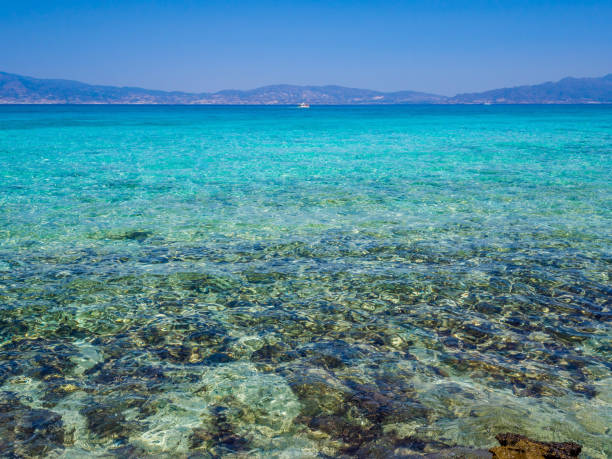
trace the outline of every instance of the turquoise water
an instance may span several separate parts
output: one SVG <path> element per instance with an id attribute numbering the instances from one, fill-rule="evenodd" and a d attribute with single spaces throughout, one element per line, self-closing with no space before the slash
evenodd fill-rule
<path id="1" fill-rule="evenodd" d="M 464 106 L 314 107 L 307 111 L 288 107 L 38 107 L 0 106 L 0 451 L 3 455 L 65 457 L 329 457 L 449 454 L 494 446 L 494 434 L 508 430 L 543 440 L 575 440 L 584 446 L 585 457 L 612 457 L 612 180 L 612 106 Z"/>

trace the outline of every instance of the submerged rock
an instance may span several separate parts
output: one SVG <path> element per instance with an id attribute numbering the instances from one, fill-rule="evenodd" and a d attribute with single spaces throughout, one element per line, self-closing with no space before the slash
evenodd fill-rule
<path id="1" fill-rule="evenodd" d="M 571 442 L 565 442 L 561 443 L 553 442 L 543 442 L 535 441 L 521 435 L 508 433 L 498 434 L 496 437 L 501 446 L 489 449 L 493 455 L 493 459 L 567 459 L 578 458 L 582 448 L 581 445 Z"/>
<path id="2" fill-rule="evenodd" d="M 109 239 L 118 240 L 133 240 L 141 242 L 153 235 L 153 232 L 146 230 L 131 230 L 123 233 L 117 234 L 111 234 L 107 236 Z"/>
<path id="3" fill-rule="evenodd" d="M 105 405 L 98 403 L 93 403 L 81 409 L 81 414 L 86 418 L 88 430 L 99 438 L 123 438 L 131 431 L 120 406 Z"/>
<path id="4" fill-rule="evenodd" d="M 61 414 L 44 409 L 34 409 L 22 404 L 16 394 L 9 392 L 0 392 L 0 454 L 4 457 L 40 457 L 45 456 L 54 450 L 62 450 L 66 439 Z"/>

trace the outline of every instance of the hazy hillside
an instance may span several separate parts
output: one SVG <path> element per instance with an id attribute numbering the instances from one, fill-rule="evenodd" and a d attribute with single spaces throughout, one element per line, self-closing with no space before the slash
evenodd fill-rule
<path id="1" fill-rule="evenodd" d="M 442 96 L 411 91 L 407 91 L 388 93 L 364 89 L 358 89 L 332 85 L 321 86 L 272 85 L 246 91 L 232 90 L 226 90 L 205 96 L 218 103 L 276 104 L 295 104 L 305 101 L 315 104 L 383 104 L 414 103 L 438 103 L 447 99 Z"/>
<path id="2" fill-rule="evenodd" d="M 540 84 L 498 89 L 479 93 L 460 94 L 449 100 L 454 103 L 577 103 L 612 103 L 612 73 L 600 78 L 565 78 L 557 82 L 548 82 Z"/>
<path id="3" fill-rule="evenodd" d="M 443 96 L 407 91 L 388 93 L 369 90 L 348 88 L 337 86 L 307 86 L 281 85 L 267 86 L 251 90 L 226 90 L 215 93 L 203 93 L 199 94 L 179 92 L 169 92 L 137 88 L 89 85 L 84 83 L 67 80 L 39 79 L 0 72 L 0 103 L 31 103 L 76 104 L 102 103 L 109 104 L 297 104 L 304 101 L 314 104 L 387 104 L 410 103 L 438 103 L 447 99 Z"/>
<path id="4" fill-rule="evenodd" d="M 527 86 L 499 89 L 478 93 L 460 94 L 454 97 L 450 97 L 411 91 L 384 92 L 330 85 L 320 86 L 274 85 L 250 90 L 225 90 L 214 93 L 201 93 L 171 92 L 129 87 L 91 85 L 71 80 L 41 79 L 0 72 L 0 103 L 51 104 L 260 104 L 264 105 L 308 103 L 322 105 L 367 104 L 475 104 L 484 103 L 507 104 L 542 103 L 612 103 L 612 74 L 599 78 L 566 78 L 559 81 Z"/>
<path id="5" fill-rule="evenodd" d="M 99 103 L 191 103 L 195 95 L 179 92 L 168 92 L 125 87 L 102 86 L 85 84 L 77 81 L 54 79 L 41 79 L 22 76 L 0 72 L 0 103 L 43 103 L 66 104 Z"/>

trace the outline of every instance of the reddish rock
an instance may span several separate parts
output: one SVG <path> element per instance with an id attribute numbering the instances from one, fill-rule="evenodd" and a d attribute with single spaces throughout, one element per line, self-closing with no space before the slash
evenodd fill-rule
<path id="1" fill-rule="evenodd" d="M 581 445 L 571 442 L 555 443 L 557 442 L 541 442 L 532 440 L 524 436 L 510 433 L 498 434 L 496 437 L 501 446 L 489 449 L 495 459 L 569 459 L 578 458 L 582 448 Z"/>

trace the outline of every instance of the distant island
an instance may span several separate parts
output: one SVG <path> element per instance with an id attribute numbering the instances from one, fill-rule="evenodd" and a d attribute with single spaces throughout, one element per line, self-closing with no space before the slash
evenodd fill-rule
<path id="1" fill-rule="evenodd" d="M 274 85 L 250 90 L 227 90 L 211 93 L 195 93 L 153 90 L 131 87 L 121 87 L 93 85 L 75 81 L 58 79 L 42 79 L 0 72 L 0 104 L 179 104 L 202 105 L 290 105 L 304 102 L 321 105 L 450 104 L 585 104 L 612 103 L 612 74 L 597 78 L 565 78 L 560 81 L 498 89 L 477 93 L 458 94 L 452 97 L 412 91 L 384 92 L 331 85 L 321 86 Z"/>

